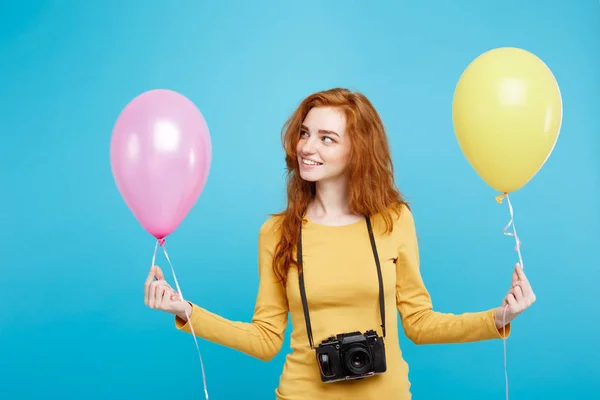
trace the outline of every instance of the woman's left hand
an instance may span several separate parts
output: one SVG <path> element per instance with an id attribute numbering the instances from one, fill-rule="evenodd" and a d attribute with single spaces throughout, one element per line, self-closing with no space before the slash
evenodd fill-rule
<path id="1" fill-rule="evenodd" d="M 510 289 L 502 302 L 502 306 L 496 309 L 495 318 L 495 323 L 497 328 L 500 329 L 509 323 L 513 320 L 526 309 L 530 307 L 535 302 L 536 297 L 528 280 L 521 266 L 517 264 L 513 272 L 512 279 L 512 285 Z"/>

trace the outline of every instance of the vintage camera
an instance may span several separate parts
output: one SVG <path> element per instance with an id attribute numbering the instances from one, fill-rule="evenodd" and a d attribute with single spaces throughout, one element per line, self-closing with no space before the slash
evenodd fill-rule
<path id="1" fill-rule="evenodd" d="M 330 337 L 322 342 L 316 349 L 316 354 L 321 374 L 321 378 L 323 382 L 328 383 L 353 379 L 359 379 L 380 374 L 386 371 L 386 361 L 384 341 L 375 331 L 369 330 L 364 333 L 358 332 L 345 333 Z"/>

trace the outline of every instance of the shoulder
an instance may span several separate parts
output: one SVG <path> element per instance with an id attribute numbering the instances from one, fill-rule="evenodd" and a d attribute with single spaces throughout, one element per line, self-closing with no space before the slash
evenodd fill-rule
<path id="1" fill-rule="evenodd" d="M 418 242 L 418 236 L 416 228 L 414 216 L 410 206 L 406 204 L 402 204 L 398 209 L 399 211 L 394 224 L 393 236 L 398 243 L 412 245 Z"/>
<path id="2" fill-rule="evenodd" d="M 414 226 L 415 224 L 412 211 L 409 205 L 405 203 L 397 203 L 388 207 L 385 213 L 377 213 L 374 223 L 385 231 L 395 234 L 399 232 L 404 233 L 411 232 L 415 230 Z"/>
<path id="3" fill-rule="evenodd" d="M 279 230 L 281 222 L 284 217 L 277 215 L 273 215 L 275 216 L 270 216 L 264 221 L 260 227 L 259 232 L 260 235 L 274 235 Z"/>
<path id="4" fill-rule="evenodd" d="M 269 243 L 275 243 L 279 237 L 280 231 L 281 222 L 283 218 L 282 216 L 275 215 L 273 216 L 269 216 L 262 224 L 259 229 L 259 239 L 264 242 Z"/>
<path id="5" fill-rule="evenodd" d="M 414 220 L 412 211 L 410 206 L 406 203 L 395 203 L 387 207 L 386 211 L 391 218 L 393 222 L 395 228 L 407 222 L 412 223 Z M 383 213 L 379 213 L 378 216 L 379 218 L 383 218 Z"/>
<path id="6" fill-rule="evenodd" d="M 406 228 L 407 226 L 414 225 L 414 217 L 411 209 L 409 205 L 405 203 L 396 206 L 397 212 L 396 224 L 400 227 Z"/>

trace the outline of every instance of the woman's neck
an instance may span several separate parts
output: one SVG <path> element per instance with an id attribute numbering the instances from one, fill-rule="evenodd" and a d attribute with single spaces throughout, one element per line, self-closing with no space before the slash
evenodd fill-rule
<path id="1" fill-rule="evenodd" d="M 316 191 L 314 200 L 308 205 L 307 214 L 307 218 L 315 222 L 331 225 L 341 225 L 357 221 L 360 217 L 350 211 L 349 203 L 348 182 L 343 180 L 332 182 L 316 182 Z"/>

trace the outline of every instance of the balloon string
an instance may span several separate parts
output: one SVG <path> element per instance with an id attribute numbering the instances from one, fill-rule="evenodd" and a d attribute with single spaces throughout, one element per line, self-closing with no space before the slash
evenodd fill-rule
<path id="1" fill-rule="evenodd" d="M 508 374 L 507 371 L 507 356 L 506 333 L 506 312 L 509 308 L 508 304 L 507 304 L 504 309 L 503 314 L 503 337 L 504 359 L 504 368 L 505 382 L 505 386 L 506 400 L 510 399 L 509 398 Z"/>
<path id="2" fill-rule="evenodd" d="M 521 246 L 521 242 L 517 234 L 515 225 L 514 220 L 514 211 L 509 195 L 505 193 L 497 197 L 497 200 L 500 204 L 505 197 L 508 203 L 510 216 L 510 220 L 503 230 L 504 235 L 509 236 L 513 236 L 515 239 L 515 251 L 517 251 L 519 259 L 519 264 L 521 268 L 524 268 L 523 260 L 520 248 Z M 508 232 L 508 229 L 512 226 L 513 229 L 512 232 Z"/>
<path id="3" fill-rule="evenodd" d="M 513 236 L 515 239 L 515 246 L 514 250 L 517 251 L 519 260 L 519 267 L 523 269 L 523 260 L 520 247 L 521 247 L 521 242 L 518 236 L 514 220 L 514 210 L 508 193 L 504 193 L 496 197 L 497 203 L 502 203 L 503 199 L 506 197 L 509 209 L 510 220 L 503 230 L 503 234 L 507 236 Z M 508 379 L 507 367 L 506 324 L 506 313 L 509 307 L 507 303 L 504 309 L 503 314 L 503 331 L 504 353 L 504 368 L 505 380 L 506 400 L 509 398 Z M 512 225 L 512 232 L 507 231 Z"/>
<path id="4" fill-rule="evenodd" d="M 203 360 L 199 347 L 195 332 L 192 324 L 190 320 L 190 315 L 187 313 L 185 297 L 183 295 L 179 284 L 172 264 L 164 243 L 166 241 L 163 239 L 159 239 L 156 243 L 152 260 L 152 266 L 156 265 L 155 264 L 157 250 L 159 245 L 163 248 L 163 251 L 171 269 L 177 290 L 179 294 L 180 299 L 184 306 L 184 311 L 188 322 L 192 332 L 192 336 L 194 340 L 199 358 L 202 374 L 203 386 L 206 400 L 210 399 L 208 394 L 206 378 Z"/>

